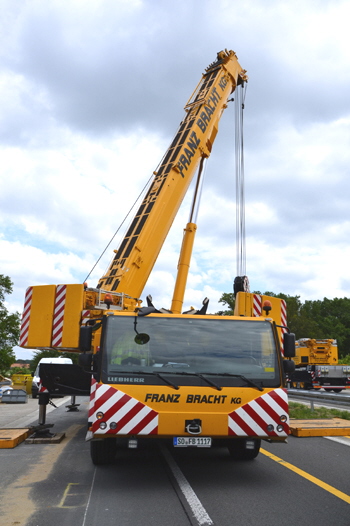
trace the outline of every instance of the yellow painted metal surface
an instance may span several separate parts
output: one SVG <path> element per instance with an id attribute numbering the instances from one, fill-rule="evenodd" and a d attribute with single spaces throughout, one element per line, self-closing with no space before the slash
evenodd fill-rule
<path id="1" fill-rule="evenodd" d="M 249 316 L 249 317 L 253 316 L 253 293 L 239 292 L 236 295 L 235 302 L 235 306 L 234 315 L 237 316 L 245 316 L 243 317 Z"/>
<path id="2" fill-rule="evenodd" d="M 261 392 L 256 389 L 247 387 L 223 387 L 221 391 L 216 390 L 211 387 L 183 386 L 178 390 L 167 387 L 156 385 L 139 386 L 135 385 L 115 385 L 111 387 L 122 389 L 123 392 L 145 404 L 159 414 L 158 436 L 184 434 L 184 419 L 201 419 L 203 433 L 212 436 L 227 436 L 227 423 L 228 415 L 242 406 L 261 396 Z M 274 389 L 265 389 L 264 393 L 274 391 Z"/>
<path id="3" fill-rule="evenodd" d="M 236 297 L 234 315 L 239 316 L 249 317 L 254 316 L 253 298 L 257 295 L 253 293 L 243 292 L 237 292 Z M 272 318 L 278 326 L 282 324 L 281 308 L 281 304 L 282 300 L 279 298 L 263 295 L 259 295 L 261 299 L 261 304 L 263 305 L 265 301 L 269 301 L 271 305 L 271 310 L 267 312 L 263 310 L 261 315 L 264 317 Z"/>
<path id="4" fill-rule="evenodd" d="M 286 320 L 283 320 L 282 315 L 283 310 L 282 305 L 283 300 L 279 298 L 275 297 L 247 292 L 237 292 L 235 300 L 234 316 L 249 317 L 256 316 L 255 319 L 257 319 L 257 312 L 261 310 L 261 317 L 266 318 L 271 318 L 275 322 L 280 340 L 282 341 L 282 331 L 281 326 L 286 325 Z M 254 310 L 254 297 L 259 298 L 259 308 L 257 308 L 257 303 Z M 269 302 L 270 310 L 264 310 L 264 306 L 265 302 Z"/>
<path id="5" fill-rule="evenodd" d="M 25 347 L 32 348 L 51 347 L 52 326 L 56 288 L 56 285 L 45 285 L 43 286 L 34 286 L 33 288 L 28 338 L 28 341 Z"/>
<path id="6" fill-rule="evenodd" d="M 209 66 L 185 107 L 186 114 L 175 137 L 154 174 L 154 179 L 139 209 L 106 274 L 100 279 L 99 288 L 106 290 L 119 291 L 137 298 L 141 295 L 165 239 L 202 158 L 209 157 L 218 130 L 219 122 L 231 94 L 235 90 L 237 85 L 247 80 L 247 75 L 238 62 L 236 54 L 232 51 L 223 51 L 218 54 L 217 61 Z"/>
<path id="7" fill-rule="evenodd" d="M 290 419 L 290 430 L 292 435 L 298 437 L 334 436 L 345 436 L 350 435 L 350 421 L 338 418 L 331 419 L 306 419 L 304 420 Z"/>
<path id="8" fill-rule="evenodd" d="M 78 348 L 79 344 L 79 335 L 81 316 L 83 304 L 84 288 L 83 284 L 71 284 L 66 286 L 66 297 L 64 309 L 64 313 L 62 335 L 62 344 L 58 347 L 72 349 Z"/>
<path id="9" fill-rule="evenodd" d="M 323 339 L 325 340 L 305 338 L 300 340 L 296 341 L 296 355 L 293 359 L 297 365 L 325 364 L 330 365 L 338 365 L 338 349 L 336 340 L 330 339 Z"/>
<path id="10" fill-rule="evenodd" d="M 178 272 L 174 290 L 171 308 L 171 311 L 176 314 L 181 313 L 189 269 L 193 246 L 197 227 L 195 223 L 188 223 L 185 230 L 178 264 Z"/>
<path id="11" fill-rule="evenodd" d="M 34 286 L 33 288 L 28 329 L 28 341 L 23 347 L 41 349 L 39 348 L 77 349 L 79 345 L 79 334 L 81 318 L 84 300 L 84 284 L 69 284 L 71 285 L 59 286 L 54 285 Z M 60 295 L 58 293 L 59 287 L 63 287 L 64 293 Z"/>
<path id="12" fill-rule="evenodd" d="M 10 449 L 15 447 L 22 442 L 27 438 L 30 432 L 31 431 L 27 428 L 23 429 L 0 429 L 0 449 Z"/>

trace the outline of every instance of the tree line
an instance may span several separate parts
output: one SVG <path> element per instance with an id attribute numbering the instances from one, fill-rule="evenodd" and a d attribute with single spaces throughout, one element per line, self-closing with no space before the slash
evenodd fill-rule
<path id="1" fill-rule="evenodd" d="M 262 294 L 268 296 L 277 297 L 285 300 L 287 305 L 287 320 L 288 326 L 291 332 L 295 333 L 297 339 L 305 338 L 326 339 L 336 339 L 338 344 L 339 357 L 343 358 L 350 353 L 350 298 L 340 298 L 317 300 L 307 300 L 303 303 L 300 299 L 300 296 L 292 296 L 280 293 L 254 291 L 255 294 Z M 235 302 L 234 293 L 223 293 L 219 301 L 228 309 L 220 312 L 220 314 L 227 315 L 233 314 Z"/>

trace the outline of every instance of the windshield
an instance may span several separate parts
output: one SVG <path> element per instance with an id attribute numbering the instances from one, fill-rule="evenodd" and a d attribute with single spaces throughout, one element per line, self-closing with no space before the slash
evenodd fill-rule
<path id="1" fill-rule="evenodd" d="M 202 385 L 202 380 L 198 378 L 190 380 L 190 376 L 206 375 L 220 385 L 232 385 L 233 379 L 237 383 L 238 376 L 255 381 L 264 386 L 278 386 L 279 379 L 276 346 L 270 322 L 234 320 L 224 317 L 216 319 L 202 318 L 195 316 L 188 318 L 169 317 L 165 316 L 157 317 L 109 316 L 106 321 L 103 351 L 103 368 L 102 381 L 112 383 L 137 383 L 135 376 L 143 376 L 142 383 L 155 384 L 162 384 L 161 376 L 180 385 Z"/>

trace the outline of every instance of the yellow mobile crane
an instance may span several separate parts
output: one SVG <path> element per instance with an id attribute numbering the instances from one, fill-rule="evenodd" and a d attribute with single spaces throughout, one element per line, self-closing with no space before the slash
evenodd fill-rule
<path id="1" fill-rule="evenodd" d="M 293 359 L 295 363 L 295 371 L 290 375 L 289 380 L 291 387 L 305 389 L 319 389 L 323 388 L 329 391 L 340 392 L 344 389 L 350 389 L 350 365 L 343 365 L 338 363 L 338 353 L 337 340 L 331 339 L 321 339 L 303 338 L 296 341 L 296 354 Z"/>
<path id="2" fill-rule="evenodd" d="M 90 394 L 87 440 L 91 440 L 91 457 L 95 464 L 108 463 L 114 457 L 118 439 L 126 439 L 129 447 L 136 447 L 140 439 L 172 439 L 174 447 L 208 447 L 217 442 L 227 446 L 232 458 L 253 459 L 258 455 L 261 439 L 285 443 L 289 433 L 288 401 L 285 387 L 285 363 L 291 363 L 282 359 L 277 326 L 265 308 L 258 317 L 206 315 L 208 300 L 204 300 L 202 309 L 181 313 L 196 224 L 192 215 L 186 228 L 178 266 L 178 274 L 170 311 L 156 309 L 148 296 L 146 307 L 141 306 L 140 296 L 182 200 L 198 168 L 197 190 L 200 184 L 203 161 L 209 157 L 218 129 L 219 121 L 233 91 L 247 80 L 246 72 L 241 67 L 234 52 L 225 50 L 218 53 L 217 58 L 206 70 L 185 108 L 186 115 L 154 175 L 153 181 L 109 267 L 96 288 L 89 288 L 81 284 L 36 286 L 27 288 L 21 333 L 21 346 L 28 348 L 48 348 L 80 352 L 80 364 L 69 366 L 41 366 L 40 375 L 42 383 L 39 394 L 39 404 L 47 404 L 50 394 Z M 284 356 L 292 356 L 294 352 L 294 335 L 287 334 L 284 343 Z"/>

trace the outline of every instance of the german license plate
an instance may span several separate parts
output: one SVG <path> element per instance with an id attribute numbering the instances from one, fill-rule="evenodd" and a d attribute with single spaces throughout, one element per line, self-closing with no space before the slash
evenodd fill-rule
<path id="1" fill-rule="evenodd" d="M 212 443 L 212 438 L 210 437 L 174 437 L 173 440 L 173 445 L 176 447 L 211 447 Z"/>

